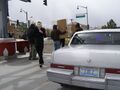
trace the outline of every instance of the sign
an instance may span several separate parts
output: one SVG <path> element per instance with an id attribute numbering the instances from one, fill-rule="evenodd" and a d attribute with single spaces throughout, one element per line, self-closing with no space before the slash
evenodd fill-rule
<path id="1" fill-rule="evenodd" d="M 76 18 L 84 18 L 85 16 L 85 14 L 76 14 Z"/>

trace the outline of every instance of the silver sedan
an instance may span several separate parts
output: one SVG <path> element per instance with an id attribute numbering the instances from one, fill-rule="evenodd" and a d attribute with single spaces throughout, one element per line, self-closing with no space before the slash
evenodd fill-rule
<path id="1" fill-rule="evenodd" d="M 120 60 L 119 62 L 120 56 L 120 30 L 118 29 L 105 29 L 103 30 L 93 30 L 76 32 L 71 39 L 69 43 L 68 47 L 62 48 L 53 52 L 52 59 L 51 67 L 47 70 L 47 76 L 49 80 L 60 84 L 63 85 L 70 85 L 83 87 L 96 89 L 111 90 L 120 90 Z"/>

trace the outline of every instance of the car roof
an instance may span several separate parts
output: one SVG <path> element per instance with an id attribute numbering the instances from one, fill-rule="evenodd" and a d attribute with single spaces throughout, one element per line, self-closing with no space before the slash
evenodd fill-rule
<path id="1" fill-rule="evenodd" d="M 87 30 L 75 32 L 78 33 L 83 33 L 96 32 L 120 32 L 120 29 L 97 29 L 93 30 Z"/>

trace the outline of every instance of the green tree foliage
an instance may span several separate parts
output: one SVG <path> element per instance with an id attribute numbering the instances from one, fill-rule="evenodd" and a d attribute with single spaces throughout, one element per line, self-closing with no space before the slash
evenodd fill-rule
<path id="1" fill-rule="evenodd" d="M 24 32 L 27 30 L 27 24 L 23 22 L 20 22 L 19 29 L 20 30 Z"/>
<path id="2" fill-rule="evenodd" d="M 117 28 L 117 25 L 113 19 L 109 20 L 107 23 L 107 25 L 102 26 L 102 29 L 112 29 Z"/>
<path id="3" fill-rule="evenodd" d="M 23 22 L 19 22 L 19 25 L 17 25 L 17 29 L 22 33 L 23 33 L 22 37 L 21 35 L 20 38 L 25 39 L 27 39 L 27 35 L 26 37 L 27 33 L 27 29 L 28 31 L 27 26 L 27 24 Z"/>
<path id="4" fill-rule="evenodd" d="M 105 25 L 101 27 L 103 28 L 101 29 L 107 29 L 107 26 Z"/>

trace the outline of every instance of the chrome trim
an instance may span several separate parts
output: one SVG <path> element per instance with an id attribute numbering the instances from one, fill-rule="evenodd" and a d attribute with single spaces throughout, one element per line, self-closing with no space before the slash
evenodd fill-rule
<path id="1" fill-rule="evenodd" d="M 72 78 L 72 85 L 77 86 L 85 87 L 89 88 L 100 89 L 105 89 L 106 88 L 106 84 L 105 79 L 95 78 L 85 77 L 75 76 L 73 77 Z"/>
<path id="2" fill-rule="evenodd" d="M 48 80 L 59 83 L 62 83 L 71 85 L 71 77 L 73 73 L 73 70 L 69 70 L 59 69 L 51 68 L 47 70 L 47 74 Z"/>

